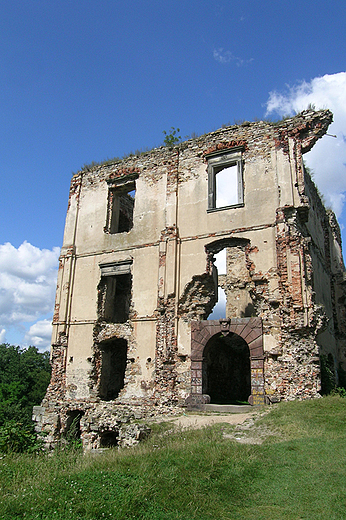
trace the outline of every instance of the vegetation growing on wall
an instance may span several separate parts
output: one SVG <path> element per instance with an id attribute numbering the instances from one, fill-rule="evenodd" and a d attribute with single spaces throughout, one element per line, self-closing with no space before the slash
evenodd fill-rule
<path id="1" fill-rule="evenodd" d="M 165 136 L 164 141 L 164 145 L 170 147 L 171 147 L 177 144 L 181 141 L 181 137 L 179 134 L 180 130 L 179 128 L 175 129 L 175 127 L 171 127 L 170 132 L 162 131 Z"/>

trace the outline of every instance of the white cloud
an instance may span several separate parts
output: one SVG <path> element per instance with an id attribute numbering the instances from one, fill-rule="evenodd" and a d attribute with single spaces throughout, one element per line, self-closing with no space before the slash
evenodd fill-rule
<path id="1" fill-rule="evenodd" d="M 246 60 L 243 59 L 234 55 L 231 51 L 227 50 L 225 52 L 223 48 L 217 48 L 219 49 L 214 49 L 213 54 L 214 59 L 220 63 L 228 63 L 234 61 L 238 67 L 252 62 L 253 58 Z"/>
<path id="2" fill-rule="evenodd" d="M 37 347 L 40 351 L 48 350 L 50 347 L 52 331 L 52 325 L 51 320 L 43 319 L 45 320 L 40 320 L 31 326 L 25 336 L 24 340 L 27 345 L 33 345 Z"/>
<path id="3" fill-rule="evenodd" d="M 287 86 L 284 93 L 274 91 L 270 93 L 267 103 L 267 114 L 289 115 L 295 112 L 299 112 L 311 105 L 318 109 L 330 108 L 334 115 L 334 121 L 328 130 L 328 134 L 335 134 L 337 138 L 324 136 L 305 157 L 306 162 L 314 172 L 314 180 L 325 197 L 326 204 L 331 206 L 339 218 L 345 201 L 346 182 L 346 72 L 339 73 L 315 78 L 309 82 L 303 81 L 293 86 Z"/>
<path id="4" fill-rule="evenodd" d="M 58 246 L 51 250 L 38 248 L 25 241 L 18 249 L 9 243 L 0 245 L 0 330 L 5 328 L 9 334 L 14 329 L 25 331 L 25 323 L 33 322 L 44 318 L 53 313 L 56 285 L 59 250 Z M 46 342 L 47 332 L 47 323 L 46 332 L 42 336 L 42 341 Z M 28 337 L 33 337 L 34 333 L 28 331 L 32 334 Z M 36 334 L 39 342 L 40 335 Z"/>
<path id="5" fill-rule="evenodd" d="M 0 344 L 4 343 L 5 341 L 6 330 L 4 329 L 3 328 L 0 332 Z"/>

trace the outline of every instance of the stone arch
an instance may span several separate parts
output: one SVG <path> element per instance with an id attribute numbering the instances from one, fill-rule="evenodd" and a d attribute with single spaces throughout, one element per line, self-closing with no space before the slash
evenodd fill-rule
<path id="1" fill-rule="evenodd" d="M 207 253 L 211 253 L 216 254 L 220 252 L 223 249 L 227 247 L 246 247 L 250 245 L 250 240 L 246 238 L 229 237 L 231 238 L 224 238 L 216 240 L 210 243 L 205 246 Z"/>
<path id="2" fill-rule="evenodd" d="M 264 397 L 264 374 L 263 370 L 264 364 L 262 319 L 258 318 L 237 318 L 215 321 L 191 321 L 191 394 L 187 402 L 190 404 L 198 406 L 209 401 L 209 396 L 203 395 L 203 356 L 205 348 L 209 340 L 214 336 L 218 334 L 225 336 L 231 333 L 236 334 L 246 342 L 249 348 L 250 356 L 251 386 L 251 394 L 249 398 L 250 404 L 262 404 L 265 402 Z"/>

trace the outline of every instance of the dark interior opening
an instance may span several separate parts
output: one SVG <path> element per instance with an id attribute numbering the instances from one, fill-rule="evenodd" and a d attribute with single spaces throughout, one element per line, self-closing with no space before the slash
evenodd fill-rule
<path id="1" fill-rule="evenodd" d="M 321 378 L 321 391 L 322 395 L 328 395 L 336 386 L 336 376 L 333 356 L 330 352 L 328 355 L 329 356 L 321 354 L 320 356 Z"/>
<path id="2" fill-rule="evenodd" d="M 131 230 L 133 226 L 133 218 L 135 195 L 135 191 L 131 191 L 131 192 L 123 194 L 119 198 L 119 216 L 118 231 L 119 233 L 123 232 L 127 232 Z"/>
<path id="3" fill-rule="evenodd" d="M 110 323 L 125 323 L 129 318 L 131 299 L 132 279 L 131 274 L 122 274 L 114 276 L 106 276 L 102 277 L 99 287 L 99 315 L 106 321 Z"/>
<path id="4" fill-rule="evenodd" d="M 103 448 L 109 448 L 114 447 L 118 445 L 118 432 L 116 431 L 105 431 L 107 432 L 103 432 L 100 436 L 100 447 Z"/>
<path id="5" fill-rule="evenodd" d="M 81 435 L 80 421 L 82 417 L 85 413 L 79 410 L 74 410 L 72 411 L 67 412 L 67 417 L 66 426 L 64 434 L 66 439 L 72 440 L 76 440 L 80 439 Z"/>
<path id="6" fill-rule="evenodd" d="M 127 357 L 127 340 L 120 338 L 117 338 L 103 342 L 99 345 L 101 356 L 100 378 L 98 396 L 104 400 L 112 400 L 118 397 L 120 391 L 124 386 L 124 382 Z"/>
<path id="7" fill-rule="evenodd" d="M 135 183 L 128 183 L 125 188 L 119 188 L 110 190 L 109 200 L 110 208 L 110 215 L 109 232 L 112 234 L 125 232 L 129 232 L 133 226 L 133 222 L 135 198 Z"/>
<path id="8" fill-rule="evenodd" d="M 251 381 L 250 354 L 248 345 L 241 337 L 231 332 L 225 336 L 220 333 L 210 338 L 204 350 L 203 356 L 203 394 L 208 394 L 211 399 L 211 403 L 220 404 L 235 404 L 246 403 L 251 393 Z"/>

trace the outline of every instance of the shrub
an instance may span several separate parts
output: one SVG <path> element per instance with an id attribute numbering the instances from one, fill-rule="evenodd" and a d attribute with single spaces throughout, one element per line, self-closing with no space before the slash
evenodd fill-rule
<path id="1" fill-rule="evenodd" d="M 34 452 L 39 451 L 42 447 L 42 443 L 37 439 L 37 435 L 33 432 L 32 428 L 26 427 L 21 423 L 17 422 L 14 420 L 9 420 L 0 427 L 0 451 L 4 453 L 13 453 Z"/>
<path id="2" fill-rule="evenodd" d="M 170 134 L 165 131 L 163 131 L 163 132 L 165 136 L 164 141 L 164 145 L 168 147 L 173 147 L 174 145 L 179 143 L 181 139 L 181 137 L 179 134 L 180 130 L 179 128 L 175 129 L 176 128 L 172 127 L 171 128 Z"/>

